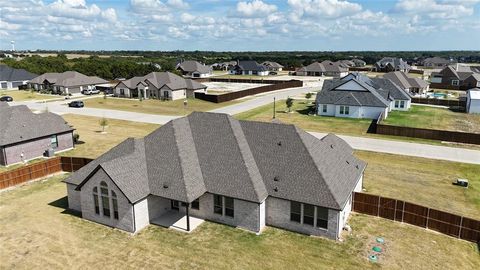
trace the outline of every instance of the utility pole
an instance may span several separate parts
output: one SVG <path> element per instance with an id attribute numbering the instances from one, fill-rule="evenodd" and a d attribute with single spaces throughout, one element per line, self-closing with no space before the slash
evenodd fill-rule
<path id="1" fill-rule="evenodd" d="M 276 111 L 275 107 L 276 103 L 275 105 L 276 101 L 275 103 L 276 99 L 274 96 L 273 109 L 273 119 L 277 118 L 276 117 Z"/>

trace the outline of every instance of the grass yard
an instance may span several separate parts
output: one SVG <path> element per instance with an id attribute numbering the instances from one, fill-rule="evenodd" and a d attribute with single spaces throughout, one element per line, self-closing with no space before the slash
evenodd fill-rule
<path id="1" fill-rule="evenodd" d="M 440 108 L 424 106 L 412 105 L 409 111 L 394 111 L 390 112 L 386 120 L 382 122 L 386 124 L 401 126 L 420 128 L 447 130 L 469 132 L 480 133 L 480 115 L 455 112 L 445 108 Z"/>
<path id="2" fill-rule="evenodd" d="M 76 145 L 74 150 L 69 151 L 62 153 L 62 155 L 69 156 L 73 156 L 95 158 L 112 148 L 124 140 L 129 137 L 142 137 L 159 127 L 159 125 L 137 122 L 112 119 L 108 119 L 108 125 L 105 129 L 106 133 L 102 133 L 102 128 L 99 123 L 102 118 L 67 114 L 62 117 L 77 130 L 74 132 L 79 134 L 81 143 Z"/>
<path id="3" fill-rule="evenodd" d="M 62 97 L 58 95 L 53 95 L 39 94 L 38 92 L 34 92 L 22 90 L 1 90 L 0 92 L 0 96 L 10 96 L 12 97 L 14 101 L 23 101 L 40 100 L 57 99 Z"/>
<path id="4" fill-rule="evenodd" d="M 476 165 L 429 159 L 363 151 L 356 151 L 355 155 L 368 163 L 364 179 L 364 186 L 366 192 L 387 197 L 399 199 L 441 210 L 477 219 L 480 217 L 480 165 Z M 469 180 L 469 185 L 468 189 L 453 185 L 451 184 L 458 178 L 465 178 Z"/>
<path id="5" fill-rule="evenodd" d="M 27 269 L 77 269 L 86 268 L 109 269 L 130 269 L 134 268 L 157 269 L 374 269 L 382 268 L 393 269 L 479 269 L 480 259 L 478 248 L 473 244 L 412 226 L 369 216 L 353 214 L 349 222 L 354 232 L 342 242 L 307 236 L 269 227 L 260 236 L 223 225 L 205 222 L 193 232 L 188 234 L 151 225 L 136 235 L 132 235 L 106 226 L 84 220 L 65 209 L 67 205 L 65 184 L 59 182 L 65 176 L 55 176 L 46 181 L 35 182 L 0 194 L 0 254 L 1 268 L 6 269 L 18 268 Z M 376 236 L 382 236 L 386 241 L 383 252 L 377 265 L 369 263 L 367 258 Z"/>
<path id="6" fill-rule="evenodd" d="M 97 98 L 84 100 L 86 108 L 87 107 L 128 111 L 151 114 L 170 115 L 187 115 L 194 111 L 207 111 L 239 103 L 245 101 L 241 99 L 222 103 L 217 103 L 209 102 L 197 99 L 188 99 L 188 104 L 185 108 L 183 99 L 172 101 L 148 100 L 139 101 L 138 99 L 114 98 L 109 98 L 105 99 L 102 97 Z"/>

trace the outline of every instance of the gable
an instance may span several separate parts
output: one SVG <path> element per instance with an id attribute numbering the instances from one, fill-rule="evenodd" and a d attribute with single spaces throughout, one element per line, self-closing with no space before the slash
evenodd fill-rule
<path id="1" fill-rule="evenodd" d="M 335 88 L 334 90 L 338 90 L 353 91 L 367 91 L 366 89 L 357 82 L 355 80 L 351 80 Z"/>

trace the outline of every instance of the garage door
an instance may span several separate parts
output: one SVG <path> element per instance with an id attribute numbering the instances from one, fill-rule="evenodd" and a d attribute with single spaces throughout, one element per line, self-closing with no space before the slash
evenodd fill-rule
<path id="1" fill-rule="evenodd" d="M 12 88 L 15 88 L 23 84 L 22 82 L 12 82 Z"/>

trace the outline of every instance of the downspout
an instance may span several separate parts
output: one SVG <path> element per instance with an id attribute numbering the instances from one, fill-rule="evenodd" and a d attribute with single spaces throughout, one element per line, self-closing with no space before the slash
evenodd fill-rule
<path id="1" fill-rule="evenodd" d="M 136 233 L 136 226 L 135 211 L 135 204 L 132 204 L 133 220 L 133 233 Z"/>
<path id="2" fill-rule="evenodd" d="M 8 165 L 7 158 L 5 150 L 5 147 L 2 147 L 2 151 L 3 159 L 6 167 L 7 163 Z"/>

